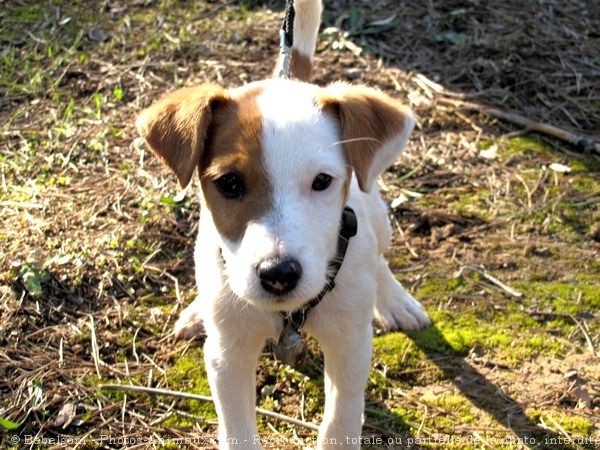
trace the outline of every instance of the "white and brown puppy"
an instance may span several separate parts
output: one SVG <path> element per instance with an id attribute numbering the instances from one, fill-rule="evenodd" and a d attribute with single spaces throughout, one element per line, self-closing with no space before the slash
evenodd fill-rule
<path id="1" fill-rule="evenodd" d="M 392 275 L 383 256 L 392 237 L 385 206 L 377 191 L 376 177 L 399 156 L 415 124 L 410 110 L 375 89 L 338 83 L 323 88 L 301 81 L 270 79 L 227 90 L 213 84 L 180 90 L 166 95 L 140 115 L 136 126 L 149 145 L 176 174 L 182 186 L 187 186 L 196 170 L 201 180 L 201 218 L 194 256 L 199 297 L 183 311 L 175 329 L 179 336 L 190 336 L 206 329 L 205 362 L 219 420 L 219 436 L 221 448 L 259 448 L 255 418 L 255 374 L 258 357 L 267 340 L 277 340 L 282 328 L 282 311 L 294 311 L 317 295 L 326 283 L 329 261 L 335 256 L 342 209 L 348 204 L 357 213 L 358 233 L 351 241 L 334 289 L 309 313 L 304 329 L 318 340 L 324 353 L 326 405 L 318 441 L 320 448 L 356 448 L 361 431 L 365 386 L 371 362 L 373 317 L 388 329 L 418 329 L 430 323 L 422 306 L 407 293 Z M 295 37 L 291 70 L 296 79 L 306 80 L 310 72 L 321 12 L 320 0 L 296 0 Z"/>

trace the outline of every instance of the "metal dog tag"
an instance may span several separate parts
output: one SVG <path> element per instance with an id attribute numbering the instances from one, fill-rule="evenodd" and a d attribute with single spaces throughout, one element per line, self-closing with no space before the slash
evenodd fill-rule
<path id="1" fill-rule="evenodd" d="M 273 352 L 276 358 L 294 368 L 301 366 L 305 360 L 306 350 L 302 333 L 290 323 L 286 323 L 279 337 L 279 341 L 272 346 Z"/>

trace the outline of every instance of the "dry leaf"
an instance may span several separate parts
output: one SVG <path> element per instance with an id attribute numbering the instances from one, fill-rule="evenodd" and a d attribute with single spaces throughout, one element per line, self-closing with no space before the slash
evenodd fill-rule
<path id="1" fill-rule="evenodd" d="M 571 172 L 571 168 L 565 165 L 558 163 L 553 163 L 549 165 L 549 168 L 554 171 L 560 173 L 567 173 Z"/>
<path id="2" fill-rule="evenodd" d="M 400 193 L 400 195 L 392 200 L 391 205 L 390 205 L 392 210 L 396 209 L 399 206 L 408 201 L 408 197 L 403 193 Z"/>
<path id="3" fill-rule="evenodd" d="M 77 405 L 73 403 L 69 402 L 64 404 L 58 413 L 56 418 L 53 424 L 53 427 L 58 428 L 66 429 L 72 422 L 76 415 L 76 411 Z"/>
<path id="4" fill-rule="evenodd" d="M 481 150 L 479 154 L 482 158 L 492 160 L 497 158 L 497 154 L 498 146 L 494 144 L 487 148 L 488 149 Z"/>

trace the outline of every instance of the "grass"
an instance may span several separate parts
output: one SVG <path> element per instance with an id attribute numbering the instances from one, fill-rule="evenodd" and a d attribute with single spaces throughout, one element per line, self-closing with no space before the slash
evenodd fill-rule
<path id="1" fill-rule="evenodd" d="M 216 414 L 212 404 L 101 390 L 97 385 L 114 382 L 209 394 L 200 342 L 175 342 L 168 336 L 181 309 L 195 297 L 192 255 L 199 210 L 196 185 L 181 202 L 173 179 L 136 139 L 133 123 L 138 111 L 168 89 L 209 81 L 233 86 L 270 75 L 280 17 L 263 7 L 266 2 L 200 2 L 161 1 L 146 5 L 119 0 L 102 7 L 78 1 L 48 0 L 35 5 L 11 2 L 0 11 L 0 208 L 0 425 L 4 430 L 0 442 L 8 447 L 10 435 L 85 436 L 91 448 L 102 434 L 165 439 L 165 447 L 176 447 L 168 439 L 182 437 L 214 438 Z M 383 177 L 388 201 L 409 190 L 423 195 L 409 197 L 395 212 L 403 233 L 396 233 L 388 258 L 400 281 L 425 305 L 435 324 L 420 332 L 375 333 L 372 369 L 368 382 L 364 448 L 394 448 L 411 443 L 430 448 L 476 449 L 559 448 L 552 441 L 566 436 L 591 439 L 599 436 L 597 389 L 598 360 L 589 349 L 588 338 L 598 346 L 599 278 L 600 159 L 538 136 L 506 134 L 515 131 L 481 117 L 467 117 L 437 108 L 407 69 L 422 53 L 406 47 L 400 60 L 392 55 L 402 46 L 391 25 L 369 15 L 373 4 L 345 8 L 337 1 L 327 5 L 331 25 L 345 10 L 340 31 L 321 36 L 315 78 L 321 85 L 343 76 L 345 68 L 363 69 L 362 80 L 412 104 L 422 121 L 401 160 Z M 323 413 L 323 362 L 318 343 L 310 341 L 311 354 L 305 367 L 295 371 L 265 355 L 259 363 L 256 392 L 258 406 L 319 424 Z M 449 72 L 475 60 L 467 37 L 477 11 L 453 11 L 436 4 L 440 15 L 432 15 L 433 41 L 421 50 L 457 57 Z M 266 436 L 284 435 L 296 447 L 309 444 L 314 435 L 284 423 L 259 417 L 259 431 Z M 517 299 L 473 271 L 456 275 L 462 265 L 476 265 L 523 294 Z M 52 425 L 67 402 L 76 404 L 74 420 L 64 429 Z M 509 100 L 512 105 L 529 102 L 530 93 L 514 88 Z M 363 49 L 360 57 L 340 43 L 344 32 Z M 499 17 L 504 5 L 492 13 L 498 27 L 515 25 Z M 104 41 L 89 38 L 92 27 L 107 33 Z M 432 13 L 419 6 L 397 5 L 393 8 L 418 8 L 416 18 Z M 588 122 L 576 107 L 568 113 L 590 128 Z M 561 174 L 550 167 L 556 162 L 572 169 Z M 571 443 L 560 448 L 594 448 L 586 443 Z M 507 58 L 513 51 L 507 45 L 497 49 Z M 492 101 L 497 95 L 483 89 L 482 98 Z M 98 355 L 91 354 L 93 335 L 98 343 Z M 480 151 L 493 149 L 496 156 L 484 158 Z"/>

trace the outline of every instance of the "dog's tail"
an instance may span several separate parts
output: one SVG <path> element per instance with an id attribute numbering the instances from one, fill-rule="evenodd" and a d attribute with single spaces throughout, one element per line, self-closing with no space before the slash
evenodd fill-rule
<path id="1" fill-rule="evenodd" d="M 311 74 L 319 26 L 321 21 L 322 5 L 322 0 L 294 0 L 295 17 L 293 27 L 293 43 L 291 55 L 290 68 L 291 75 L 296 78 L 304 81 L 308 81 Z"/>

